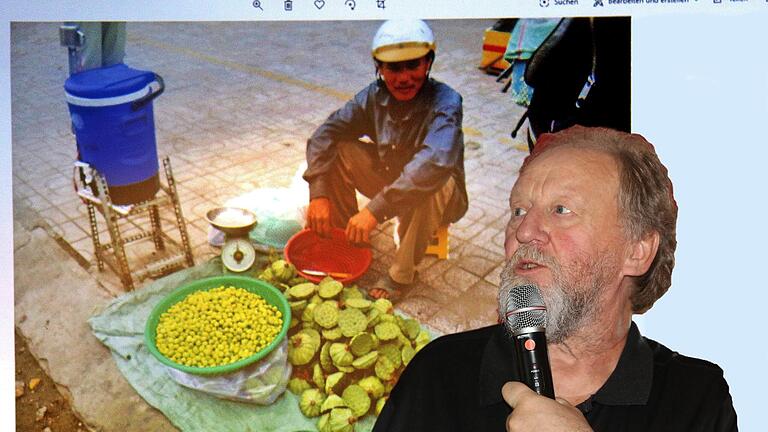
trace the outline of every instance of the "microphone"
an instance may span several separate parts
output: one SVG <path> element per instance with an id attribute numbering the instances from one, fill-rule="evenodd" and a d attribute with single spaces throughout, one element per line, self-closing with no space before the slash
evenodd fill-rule
<path id="1" fill-rule="evenodd" d="M 504 325 L 514 344 L 517 358 L 517 368 L 522 382 L 538 394 L 554 399 L 554 390 L 551 371 L 548 356 L 545 331 L 547 315 L 545 305 L 538 288 L 530 283 L 509 288 L 503 288 L 499 297 L 500 303 L 500 315 Z"/>

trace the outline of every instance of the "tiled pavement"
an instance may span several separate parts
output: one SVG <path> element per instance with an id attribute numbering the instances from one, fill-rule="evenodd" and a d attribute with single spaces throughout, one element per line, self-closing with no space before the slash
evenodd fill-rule
<path id="1" fill-rule="evenodd" d="M 155 71 L 164 77 L 167 88 L 154 104 L 158 153 L 170 156 L 196 261 L 202 262 L 218 252 L 207 243 L 208 225 L 203 216 L 207 210 L 257 187 L 287 187 L 304 158 L 304 142 L 325 117 L 374 77 L 369 52 L 370 40 L 379 22 L 343 22 L 129 23 L 126 63 L 136 68 Z M 464 96 L 465 155 L 470 208 L 466 216 L 451 227 L 451 255 L 447 261 L 428 257 L 420 267 L 419 282 L 404 297 L 399 307 L 445 333 L 495 322 L 496 287 L 503 258 L 503 231 L 507 216 L 507 197 L 527 147 L 520 141 L 513 141 L 508 135 L 522 111 L 501 90 L 494 77 L 478 70 L 483 30 L 494 22 L 489 20 L 431 21 L 439 45 L 432 76 L 456 88 Z M 58 45 L 58 23 L 13 23 L 11 29 L 13 201 L 15 207 L 30 209 L 40 215 L 52 235 L 57 236 L 75 252 L 78 259 L 112 296 L 124 292 L 112 271 L 96 271 L 86 209 L 72 190 L 72 170 L 75 148 L 62 88 L 66 77 L 66 50 Z M 391 224 L 385 224 L 374 235 L 374 263 L 362 284 L 382 274 L 392 258 Z M 131 260 L 141 260 L 146 248 L 134 251 Z M 169 227 L 173 214 L 163 213 L 164 225 Z"/>

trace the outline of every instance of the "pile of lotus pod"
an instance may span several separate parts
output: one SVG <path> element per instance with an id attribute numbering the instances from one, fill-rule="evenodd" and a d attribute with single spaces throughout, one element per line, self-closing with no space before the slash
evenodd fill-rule
<path id="1" fill-rule="evenodd" d="M 369 413 L 379 415 L 390 392 L 404 368 L 413 357 L 431 338 L 417 320 L 396 315 L 391 302 L 386 299 L 370 300 L 356 286 L 344 287 L 341 282 L 328 277 L 316 284 L 296 276 L 295 268 L 285 261 L 277 259 L 258 276 L 281 290 L 289 301 L 292 317 L 289 332 L 289 360 L 293 367 L 292 377 L 288 385 L 289 390 L 300 397 L 299 408 L 304 415 L 311 418 L 318 417 L 317 427 L 320 432 L 352 432 L 357 420 Z"/>

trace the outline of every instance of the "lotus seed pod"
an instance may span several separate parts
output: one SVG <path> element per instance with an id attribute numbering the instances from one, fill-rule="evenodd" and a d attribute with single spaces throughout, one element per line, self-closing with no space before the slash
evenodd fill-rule
<path id="1" fill-rule="evenodd" d="M 359 381 L 358 385 L 365 390 L 368 395 L 373 399 L 379 399 L 384 393 L 384 386 L 378 377 L 374 376 L 367 376 Z"/>
<path id="2" fill-rule="evenodd" d="M 339 327 L 341 328 L 343 336 L 350 338 L 366 330 L 368 321 L 364 313 L 357 309 L 352 308 L 348 308 L 343 310 L 339 313 L 338 320 Z"/>
<path id="3" fill-rule="evenodd" d="M 351 339 L 349 344 L 351 352 L 357 357 L 364 355 L 371 351 L 373 349 L 374 343 L 372 335 L 366 332 L 363 332 L 356 335 Z"/>
<path id="4" fill-rule="evenodd" d="M 394 323 L 396 326 L 396 319 L 395 315 L 386 313 L 380 315 L 380 322 L 387 322 Z"/>
<path id="5" fill-rule="evenodd" d="M 308 280 L 300 276 L 295 276 L 295 277 L 286 282 L 289 286 L 293 286 L 308 282 Z"/>
<path id="6" fill-rule="evenodd" d="M 392 342 L 388 342 L 380 345 L 378 351 L 381 356 L 387 357 L 396 369 L 402 365 L 402 361 L 401 350 L 396 344 Z"/>
<path id="7" fill-rule="evenodd" d="M 308 335 L 310 338 L 310 342 L 315 346 L 315 350 L 319 348 L 322 340 L 320 334 L 316 329 L 310 328 L 305 328 L 298 332 Z"/>
<path id="8" fill-rule="evenodd" d="M 287 292 L 288 296 L 292 298 L 297 300 L 306 299 L 310 297 L 314 294 L 317 287 L 316 285 L 310 282 L 306 282 L 291 287 Z"/>
<path id="9" fill-rule="evenodd" d="M 309 303 L 304 309 L 304 310 L 301 317 L 302 322 L 313 322 L 314 320 L 314 309 L 316 308 L 317 304 Z"/>
<path id="10" fill-rule="evenodd" d="M 354 432 L 354 425 L 357 420 L 350 408 L 335 408 L 331 410 L 328 422 L 328 426 L 332 432 Z"/>
<path id="11" fill-rule="evenodd" d="M 303 333 L 307 330 L 303 330 L 290 338 L 288 354 L 289 361 L 292 365 L 297 366 L 308 364 L 312 359 L 317 349 L 315 342 L 309 334 Z"/>
<path id="12" fill-rule="evenodd" d="M 320 389 L 325 389 L 325 377 L 322 371 L 321 365 L 318 363 L 313 364 L 313 371 L 312 380 L 316 387 Z"/>
<path id="13" fill-rule="evenodd" d="M 372 306 L 372 302 L 369 300 L 361 298 L 350 298 L 345 301 L 345 305 L 352 308 L 358 309 L 364 312 L 368 311 Z"/>
<path id="14" fill-rule="evenodd" d="M 401 334 L 400 329 L 395 323 L 391 322 L 381 322 L 375 326 L 374 330 L 376 335 L 380 341 L 387 341 L 395 339 Z"/>
<path id="15" fill-rule="evenodd" d="M 415 349 L 413 348 L 409 345 L 404 345 L 402 348 L 401 353 L 402 363 L 407 366 L 408 364 L 415 355 L 416 353 Z"/>
<path id="16" fill-rule="evenodd" d="M 309 329 L 313 330 L 318 331 L 322 328 L 318 325 L 313 321 L 314 322 L 303 322 L 301 325 L 301 329 Z"/>
<path id="17" fill-rule="evenodd" d="M 358 289 L 357 286 L 351 286 L 353 287 L 343 288 L 341 295 L 341 299 L 346 302 L 350 299 L 364 299 L 364 293 Z"/>
<path id="18" fill-rule="evenodd" d="M 397 342 L 400 347 L 407 346 L 412 346 L 410 339 L 408 339 L 403 333 L 399 334 L 397 338 Z"/>
<path id="19" fill-rule="evenodd" d="M 371 399 L 365 390 L 358 385 L 352 384 L 345 389 L 342 394 L 342 398 L 351 410 L 354 417 L 359 418 L 365 415 L 369 410 L 371 406 Z"/>
<path id="20" fill-rule="evenodd" d="M 265 281 L 269 283 L 271 283 L 274 281 L 275 277 L 274 273 L 271 268 L 270 269 L 269 267 L 264 270 L 258 275 L 258 278 Z"/>
<path id="21" fill-rule="evenodd" d="M 321 335 L 327 340 L 334 341 L 338 340 L 342 337 L 342 333 L 341 328 L 337 326 L 330 329 L 322 329 L 321 331 Z"/>
<path id="22" fill-rule="evenodd" d="M 334 371 L 332 360 L 330 356 L 330 348 L 331 342 L 326 341 L 323 345 L 320 352 L 320 364 L 322 368 L 325 372 L 333 372 Z"/>
<path id="23" fill-rule="evenodd" d="M 371 349 L 376 349 L 379 347 L 380 343 L 379 339 L 377 338 L 375 334 L 371 334 L 372 341 L 373 343 L 373 348 Z"/>
<path id="24" fill-rule="evenodd" d="M 416 342 L 416 350 L 417 352 L 422 349 L 425 345 L 429 343 L 429 334 L 426 330 L 422 329 L 419 333 L 419 334 L 414 342 Z"/>
<path id="25" fill-rule="evenodd" d="M 306 300 L 300 300 L 298 301 L 289 302 L 289 304 L 291 309 L 292 315 L 299 315 L 303 312 L 304 308 L 308 305 Z"/>
<path id="26" fill-rule="evenodd" d="M 336 366 L 337 369 L 342 372 L 347 373 L 351 373 L 355 372 L 356 368 L 355 370 L 354 366 L 350 365 L 351 366 Z"/>
<path id="27" fill-rule="evenodd" d="M 428 332 L 426 330 L 422 329 L 419 333 L 415 340 L 416 344 L 419 345 L 426 345 L 430 340 L 430 336 Z"/>
<path id="28" fill-rule="evenodd" d="M 374 301 L 373 306 L 374 307 L 384 314 L 390 314 L 394 313 L 394 308 L 392 302 L 387 299 L 381 298 Z"/>
<path id="29" fill-rule="evenodd" d="M 339 311 L 335 302 L 323 302 L 315 307 L 313 315 L 315 322 L 322 327 L 328 329 L 335 327 L 337 325 L 339 316 Z"/>
<path id="30" fill-rule="evenodd" d="M 293 264 L 287 263 L 286 268 L 286 270 L 282 278 L 282 280 L 290 285 L 290 282 L 296 277 L 297 273 L 295 266 Z M 289 276 L 291 277 L 286 277 Z"/>
<path id="31" fill-rule="evenodd" d="M 270 267 L 274 274 L 275 278 L 283 282 L 286 282 L 292 279 L 295 275 L 295 267 L 284 260 L 276 260 Z"/>
<path id="32" fill-rule="evenodd" d="M 403 319 L 400 326 L 403 333 L 405 335 L 411 340 L 415 340 L 421 330 L 421 327 L 418 321 L 414 319 Z"/>
<path id="33" fill-rule="evenodd" d="M 301 395 L 304 390 L 311 388 L 311 385 L 304 379 L 296 377 L 297 378 L 291 378 L 288 383 L 288 389 L 293 393 L 297 395 Z"/>
<path id="34" fill-rule="evenodd" d="M 271 268 L 273 272 L 277 273 L 278 272 L 282 272 L 288 263 L 283 259 L 279 259 L 271 263 L 270 268 Z"/>
<path id="35" fill-rule="evenodd" d="M 300 411 L 307 417 L 315 417 L 320 415 L 320 408 L 325 399 L 324 395 L 320 390 L 311 388 L 302 392 L 299 403 Z"/>
<path id="36" fill-rule="evenodd" d="M 378 351 L 372 351 L 356 359 L 352 362 L 352 366 L 356 369 L 362 370 L 367 369 L 374 365 L 379 355 Z"/>
<path id="37" fill-rule="evenodd" d="M 390 380 L 394 375 L 396 368 L 392 362 L 385 356 L 380 355 L 377 360 L 374 369 L 376 376 L 383 380 Z"/>
<path id="38" fill-rule="evenodd" d="M 325 277 L 320 283 L 318 288 L 318 292 L 319 296 L 325 299 L 330 299 L 334 298 L 341 293 L 343 287 L 342 283 L 333 279 L 329 277 Z"/>
<path id="39" fill-rule="evenodd" d="M 378 309 L 371 307 L 366 315 L 367 321 L 368 319 L 367 328 L 372 328 L 377 324 L 380 322 L 380 318 L 382 314 Z"/>
<path id="40" fill-rule="evenodd" d="M 334 394 L 329 394 L 325 400 L 321 407 L 321 412 L 327 412 L 332 409 L 342 407 L 346 407 L 346 403 L 341 396 Z"/>
<path id="41" fill-rule="evenodd" d="M 344 372 L 337 372 L 331 374 L 326 377 L 325 393 L 328 395 L 339 393 L 338 392 L 341 382 L 346 375 Z"/>
<path id="42" fill-rule="evenodd" d="M 321 415 L 318 421 L 316 427 L 317 425 L 318 432 L 329 432 L 329 429 L 328 422 L 330 414 L 328 413 L 324 413 L 326 414 Z"/>
<path id="43" fill-rule="evenodd" d="M 332 343 L 330 347 L 330 355 L 333 362 L 334 366 L 338 367 L 342 367 L 351 366 L 354 359 L 354 357 L 350 350 L 348 345 L 344 343 Z"/>
<path id="44" fill-rule="evenodd" d="M 388 398 L 386 397 L 382 397 L 377 400 L 375 408 L 376 415 L 379 416 L 381 413 Z"/>

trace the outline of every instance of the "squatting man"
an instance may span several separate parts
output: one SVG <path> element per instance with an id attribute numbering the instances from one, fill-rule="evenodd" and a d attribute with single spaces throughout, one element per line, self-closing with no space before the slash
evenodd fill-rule
<path id="1" fill-rule="evenodd" d="M 510 196 L 511 213 L 505 239 L 506 265 L 502 273 L 501 292 L 525 284 L 537 285 L 547 309 L 546 333 L 556 400 L 536 394 L 520 382 L 515 349 L 502 324 L 437 338 L 420 351 L 402 374 L 375 425 L 374 431 L 575 431 L 736 431 L 736 415 L 722 370 L 715 364 L 677 353 L 640 334 L 631 316 L 647 311 L 669 288 L 674 261 L 677 210 L 666 168 L 660 162 L 651 144 L 639 135 L 606 129 L 575 126 L 555 134 L 544 134 L 524 162 Z"/>
<path id="2" fill-rule="evenodd" d="M 306 152 L 308 167 L 303 177 L 309 182 L 310 201 L 307 213 L 307 227 L 322 235 L 328 235 L 333 227 L 345 229 L 347 239 L 354 243 L 369 243 L 372 229 L 394 216 L 398 218 L 399 246 L 386 276 L 371 285 L 369 295 L 396 300 L 404 288 L 414 282 L 417 266 L 423 258 L 432 234 L 439 226 L 459 220 L 467 210 L 468 200 L 465 186 L 461 96 L 448 86 L 429 77 L 436 50 L 435 38 L 429 26 L 421 20 L 392 20 L 382 24 L 373 38 L 372 53 L 377 78 L 325 121 L 308 140 Z M 372 200 L 363 208 L 358 210 L 356 190 Z"/>

